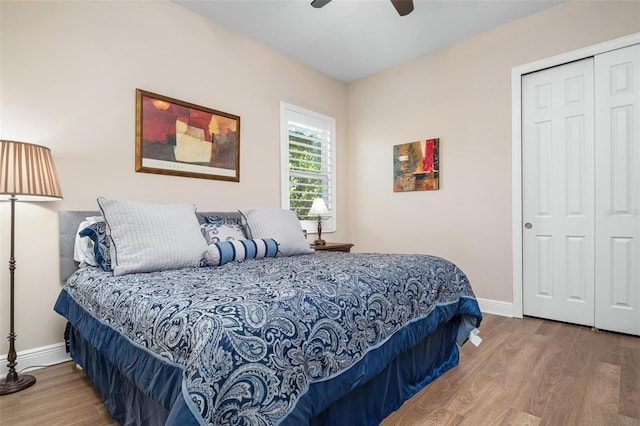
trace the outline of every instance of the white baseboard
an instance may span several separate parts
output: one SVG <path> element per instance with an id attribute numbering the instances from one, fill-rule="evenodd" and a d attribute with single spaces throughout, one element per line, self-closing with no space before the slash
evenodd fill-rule
<path id="1" fill-rule="evenodd" d="M 486 299 L 477 298 L 477 300 L 481 310 L 481 312 L 491 314 L 508 317 L 514 317 L 513 312 L 513 303 L 509 302 L 498 301 Z"/>
<path id="2" fill-rule="evenodd" d="M 54 344 L 17 352 L 17 360 L 16 370 L 19 373 L 36 369 L 72 360 L 66 351 L 64 342 Z M 0 376 L 4 377 L 7 373 L 8 369 L 7 364 L 7 353 L 0 355 Z"/>

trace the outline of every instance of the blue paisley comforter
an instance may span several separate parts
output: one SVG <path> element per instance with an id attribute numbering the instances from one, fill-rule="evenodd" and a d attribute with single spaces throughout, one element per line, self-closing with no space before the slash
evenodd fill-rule
<path id="1" fill-rule="evenodd" d="M 136 346 L 183 370 L 183 391 L 191 410 L 207 424 L 241 423 L 261 425 L 278 424 L 292 409 L 311 384 L 335 377 L 386 341 L 405 325 L 429 316 L 436 306 L 456 304 L 463 299 L 475 299 L 467 278 L 454 264 L 441 258 L 425 255 L 318 253 L 308 255 L 233 262 L 217 268 L 194 268 L 115 277 L 96 268 L 82 268 L 69 279 L 63 292 L 97 320 L 122 334 Z M 479 324 L 480 315 L 478 310 L 471 318 L 473 325 Z"/>

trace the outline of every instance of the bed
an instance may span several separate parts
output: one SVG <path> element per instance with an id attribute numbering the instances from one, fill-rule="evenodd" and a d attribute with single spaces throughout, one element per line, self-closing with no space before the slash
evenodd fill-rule
<path id="1" fill-rule="evenodd" d="M 125 425 L 225 425 L 304 425 L 376 425 L 410 397 L 458 363 L 458 349 L 481 322 L 481 314 L 466 275 L 452 263 L 436 256 L 395 254 L 316 252 L 282 255 L 285 244 L 278 242 L 278 256 L 250 256 L 247 248 L 243 259 L 222 261 L 226 242 L 204 245 L 217 248 L 219 266 L 195 265 L 139 272 L 105 270 L 98 266 L 78 266 L 73 257 L 79 224 L 88 217 L 103 215 L 111 227 L 112 244 L 111 255 L 120 256 L 126 245 L 118 240 L 105 209 L 95 212 L 60 212 L 61 278 L 66 282 L 53 309 L 67 319 L 65 337 L 71 355 L 98 389 L 112 418 Z M 241 220 L 241 213 L 193 212 L 200 232 L 209 217 Z M 261 234 L 254 222 L 253 235 L 242 242 L 245 246 Z M 174 237 L 163 236 L 166 245 L 173 246 Z M 267 229 L 283 241 L 289 237 Z M 125 215 L 124 224 L 137 220 Z"/>

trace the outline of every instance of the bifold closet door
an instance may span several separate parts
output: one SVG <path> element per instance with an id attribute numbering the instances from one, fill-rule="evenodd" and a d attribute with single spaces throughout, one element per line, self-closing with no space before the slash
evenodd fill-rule
<path id="1" fill-rule="evenodd" d="M 595 146 L 596 205 L 595 322 L 595 327 L 632 334 L 640 335 L 640 44 L 595 56 L 596 141 Z"/>
<path id="2" fill-rule="evenodd" d="M 523 246 L 523 313 L 528 315 L 586 325 L 594 325 L 594 180 L 594 74 L 593 59 L 589 58 L 522 76 L 522 100 Z"/>

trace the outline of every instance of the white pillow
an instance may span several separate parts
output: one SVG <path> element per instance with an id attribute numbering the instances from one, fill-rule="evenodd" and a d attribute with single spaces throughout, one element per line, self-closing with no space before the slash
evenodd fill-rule
<path id="1" fill-rule="evenodd" d="M 148 272 L 198 266 L 207 247 L 206 242 L 200 231 L 199 223 L 195 213 L 195 206 L 191 204 L 168 204 L 162 205 L 98 198 L 98 204 L 108 225 L 114 252 L 112 259 L 113 272 L 115 276 L 138 272 Z"/>
<path id="2" fill-rule="evenodd" d="M 287 256 L 313 253 L 314 251 L 310 248 L 304 235 L 296 213 L 289 210 L 270 208 L 256 208 L 252 209 L 239 209 L 241 215 L 249 238 L 256 239 L 272 238 L 278 242 L 278 255 Z"/>
<path id="3" fill-rule="evenodd" d="M 83 237 L 78 234 L 85 228 L 93 224 L 105 220 L 100 216 L 92 216 L 90 217 L 86 217 L 84 221 L 82 221 L 78 227 L 75 237 L 74 246 L 74 260 L 78 262 L 80 267 L 87 265 L 98 266 L 95 256 L 93 247 L 94 243 L 89 237 Z"/>

